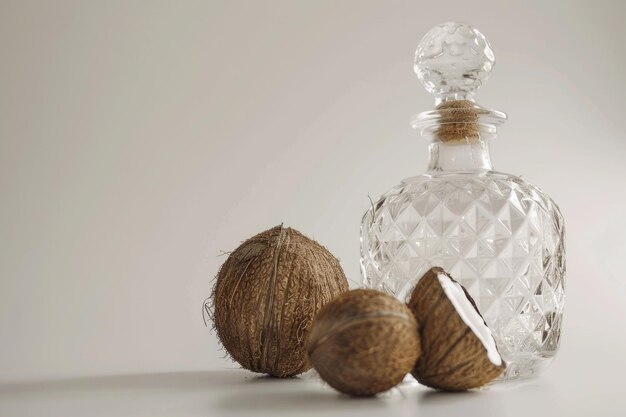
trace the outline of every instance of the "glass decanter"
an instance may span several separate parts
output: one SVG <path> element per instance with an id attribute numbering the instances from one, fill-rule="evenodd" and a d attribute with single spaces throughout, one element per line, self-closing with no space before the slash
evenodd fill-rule
<path id="1" fill-rule="evenodd" d="M 507 119 L 505 113 L 480 107 L 474 100 L 474 93 L 486 80 L 495 63 L 493 51 L 484 36 L 477 30 L 466 24 L 449 22 L 435 27 L 424 36 L 417 49 L 414 68 L 425 89 L 435 95 L 437 109 L 418 114 L 411 122 L 429 142 L 430 164 L 424 174 L 404 180 L 374 203 L 363 217 L 361 228 L 361 267 L 365 286 L 387 292 L 406 302 L 418 279 L 434 265 L 444 268 L 469 291 L 493 333 L 507 369 L 499 380 L 511 380 L 532 376 L 552 360 L 558 349 L 564 299 L 565 256 L 563 219 L 557 206 L 549 196 L 518 177 L 492 170 L 488 141 L 496 137 L 496 127 Z"/>

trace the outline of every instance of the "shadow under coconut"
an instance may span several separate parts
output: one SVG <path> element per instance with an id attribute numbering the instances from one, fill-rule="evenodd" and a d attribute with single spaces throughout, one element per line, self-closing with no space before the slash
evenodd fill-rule
<path id="1" fill-rule="evenodd" d="M 300 376 L 295 376 L 284 378 L 276 377 L 269 375 L 255 375 L 247 380 L 248 383 L 265 384 L 273 384 L 294 383 L 301 382 L 305 379 Z"/>
<path id="2" fill-rule="evenodd" d="M 290 415 L 295 415 L 302 410 L 313 411 L 334 411 L 348 409 L 357 414 L 361 411 L 370 410 L 378 407 L 382 408 L 386 407 L 385 403 L 377 397 L 357 398 L 330 391 L 302 391 L 294 392 L 288 390 L 262 393 L 257 392 L 249 393 L 240 391 L 232 395 L 222 397 L 216 408 L 224 412 L 243 414 L 267 411 L 286 412 Z"/>
<path id="3" fill-rule="evenodd" d="M 485 417 L 494 416 L 500 417 L 507 414 L 507 403 L 500 397 L 492 392 L 485 390 L 474 390 L 459 392 L 449 392 L 429 390 L 419 392 L 417 399 L 420 411 L 426 412 L 426 414 L 443 415 L 460 415 L 467 414 L 468 410 L 480 410 L 480 414 Z"/>
<path id="4" fill-rule="evenodd" d="M 542 380 L 524 381 L 512 383 L 490 385 L 485 388 L 461 392 L 444 392 L 422 388 L 417 395 L 419 409 L 427 414 L 442 415 L 462 415 L 467 414 L 469 410 L 480 410 L 480 414 L 485 417 L 492 416 L 500 417 L 509 414 L 511 409 L 528 409 L 535 407 L 534 413 L 529 411 L 528 415 L 537 414 L 542 414 L 542 407 L 556 406 L 554 402 L 555 395 L 554 388 L 548 381 Z"/>
<path id="5" fill-rule="evenodd" d="M 470 391 L 453 392 L 433 390 L 429 390 L 421 391 L 418 395 L 420 403 L 426 404 L 431 403 L 435 404 L 439 402 L 466 401 L 472 398 L 476 398 L 482 394 L 480 391 L 468 390 Z"/>
<path id="6" fill-rule="evenodd" d="M 215 408 L 226 414 L 248 414 L 253 415 L 264 411 L 283 412 L 289 415 L 295 415 L 303 410 L 312 411 L 335 411 L 344 409 L 354 411 L 357 415 L 359 411 L 369 410 L 386 407 L 385 396 L 378 396 L 358 398 L 339 393 L 329 387 L 323 388 L 325 384 L 310 374 L 288 378 L 279 378 L 268 376 L 256 376 L 248 380 L 246 384 L 239 385 L 236 390 L 229 390 L 224 392 Z"/>

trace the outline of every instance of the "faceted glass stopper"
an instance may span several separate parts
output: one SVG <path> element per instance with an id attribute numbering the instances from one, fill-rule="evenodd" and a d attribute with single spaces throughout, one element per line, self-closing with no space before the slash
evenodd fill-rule
<path id="1" fill-rule="evenodd" d="M 476 29 L 466 23 L 448 22 L 439 25 L 430 30 L 421 40 L 416 52 L 414 70 L 427 91 L 435 95 L 437 103 L 452 99 L 456 100 L 471 99 L 474 93 L 487 79 L 495 63 L 495 56 L 485 36 Z"/>

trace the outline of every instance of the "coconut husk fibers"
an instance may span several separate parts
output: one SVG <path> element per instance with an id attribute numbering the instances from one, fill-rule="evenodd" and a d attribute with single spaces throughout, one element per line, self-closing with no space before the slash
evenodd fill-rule
<path id="1" fill-rule="evenodd" d="M 472 101 L 466 100 L 449 100 L 442 103 L 435 108 L 439 111 L 439 125 L 436 131 L 436 137 L 441 141 L 447 143 L 459 142 L 468 143 L 475 143 L 480 139 L 478 121 L 481 110 Z"/>
<path id="2" fill-rule="evenodd" d="M 420 345 L 416 320 L 410 310 L 402 303 L 395 298 L 375 290 L 360 289 L 344 293 L 328 304 L 319 312 L 314 321 L 308 344 L 308 353 L 314 368 L 329 385 L 346 394 L 357 396 L 369 396 L 389 389 L 398 384 L 412 369 L 420 353 Z"/>
<path id="3" fill-rule="evenodd" d="M 305 343 L 314 316 L 320 308 L 336 296 L 348 290 L 348 283 L 338 260 L 324 247 L 295 230 L 281 225 L 256 235 L 242 243 L 228 258 L 219 271 L 212 295 L 214 325 L 220 342 L 231 358 L 248 370 L 278 377 L 289 377 L 310 370 Z"/>
<path id="4" fill-rule="evenodd" d="M 434 267 L 427 272 L 418 282 L 411 296 L 408 305 L 419 321 L 419 331 L 422 348 L 422 353 L 411 374 L 422 384 L 432 388 L 450 391 L 461 391 L 482 386 L 499 376 L 505 368 L 503 360 L 501 366 L 496 366 L 489 360 L 487 350 L 478 338 L 462 319 L 447 296 L 438 279 L 437 275 L 442 273 L 448 275 L 442 268 Z M 465 294 L 475 309 L 479 311 L 471 297 L 463 287 Z"/>

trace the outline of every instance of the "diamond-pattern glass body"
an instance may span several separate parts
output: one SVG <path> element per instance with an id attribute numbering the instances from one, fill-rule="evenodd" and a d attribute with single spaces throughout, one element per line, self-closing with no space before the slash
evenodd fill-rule
<path id="1" fill-rule="evenodd" d="M 532 375 L 553 357 L 558 349 L 563 306 L 565 265 L 563 220 L 558 208 L 552 200 L 537 188 L 516 177 L 491 171 L 484 172 L 428 174 L 408 179 L 384 195 L 365 214 L 361 228 L 361 263 L 365 286 L 384 291 L 406 301 L 419 278 L 432 266 L 442 266 L 469 291 L 493 333 L 500 352 L 507 363 L 507 370 L 501 379 L 514 379 Z"/>

